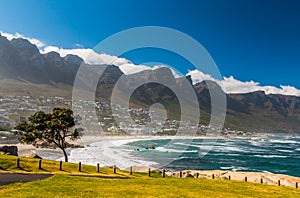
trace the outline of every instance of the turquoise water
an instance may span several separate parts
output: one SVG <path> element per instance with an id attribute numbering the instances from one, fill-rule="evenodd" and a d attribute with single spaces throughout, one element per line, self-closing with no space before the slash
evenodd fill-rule
<path id="1" fill-rule="evenodd" d="M 233 139 L 227 139 L 203 138 L 191 140 L 183 139 L 172 140 L 168 139 L 160 140 L 147 140 L 132 142 L 123 146 L 123 149 L 130 151 L 130 155 L 133 157 L 157 163 L 157 167 L 163 167 L 174 171 L 188 169 L 198 169 L 207 170 L 218 169 L 236 171 L 241 171 L 268 172 L 292 175 L 300 177 L 300 136 L 272 135 L 273 136 L 259 137 L 236 137 Z M 145 149 L 149 146 L 155 146 L 155 149 Z M 212 149 L 208 148 L 213 145 Z"/>

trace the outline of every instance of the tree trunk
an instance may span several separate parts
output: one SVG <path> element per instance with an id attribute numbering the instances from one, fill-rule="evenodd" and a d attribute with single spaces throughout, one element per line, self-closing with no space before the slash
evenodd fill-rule
<path id="1" fill-rule="evenodd" d="M 68 156 L 66 150 L 65 152 L 65 148 L 61 148 L 63 152 L 65 158 L 65 162 L 68 162 Z"/>

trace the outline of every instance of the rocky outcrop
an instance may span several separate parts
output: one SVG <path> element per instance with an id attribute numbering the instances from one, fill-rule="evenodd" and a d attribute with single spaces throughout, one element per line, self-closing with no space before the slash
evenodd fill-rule
<path id="1" fill-rule="evenodd" d="M 17 146 L 1 146 L 0 148 L 0 152 L 3 154 L 7 155 L 11 155 L 18 156 L 18 150 Z"/>
<path id="2" fill-rule="evenodd" d="M 25 156 L 29 158 L 33 158 L 42 159 L 42 157 L 41 157 L 35 153 L 33 152 L 30 153 Z"/>
<path id="3" fill-rule="evenodd" d="M 149 145 L 151 146 L 146 147 L 146 149 L 153 149 L 151 150 L 155 149 L 155 146 L 154 145 Z"/>
<path id="4" fill-rule="evenodd" d="M 75 55 L 68 55 L 65 57 L 61 57 L 58 53 L 54 52 L 50 52 L 46 54 L 41 54 L 37 46 L 33 44 L 26 39 L 20 38 L 15 38 L 10 41 L 5 37 L 0 35 L 0 74 L 5 77 L 16 79 L 20 79 L 35 83 L 53 83 L 51 82 L 60 83 L 73 84 L 77 71 L 80 65 L 83 61 L 81 58 Z"/>

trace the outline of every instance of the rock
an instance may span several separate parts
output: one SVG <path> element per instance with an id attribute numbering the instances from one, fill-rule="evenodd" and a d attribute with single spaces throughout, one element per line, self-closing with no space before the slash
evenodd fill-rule
<path id="1" fill-rule="evenodd" d="M 189 178 L 194 178 L 194 176 L 192 174 L 188 173 L 187 174 L 186 173 L 184 177 Z"/>
<path id="2" fill-rule="evenodd" d="M 153 145 L 149 145 L 151 146 L 148 146 L 144 149 L 155 149 L 155 146 Z"/>
<path id="3" fill-rule="evenodd" d="M 27 153 L 26 157 L 31 158 L 43 159 L 41 158 L 43 157 L 38 156 L 36 153 L 32 152 L 28 154 Z"/>
<path id="4" fill-rule="evenodd" d="M 0 148 L 0 152 L 2 152 L 7 155 L 11 155 L 18 156 L 18 150 L 17 146 L 3 146 L 1 147 Z"/>
<path id="5" fill-rule="evenodd" d="M 103 166 L 106 168 L 110 168 L 113 169 L 115 167 L 115 168 L 120 170 L 121 169 L 116 166 Z"/>
<path id="6" fill-rule="evenodd" d="M 68 148 L 84 148 L 84 146 L 75 144 L 73 144 L 66 142 L 67 149 Z"/>
<path id="7" fill-rule="evenodd" d="M 171 170 L 166 170 L 165 172 L 166 176 L 171 176 L 169 177 L 173 176 L 173 172 L 169 171 Z"/>
<path id="8" fill-rule="evenodd" d="M 46 141 L 38 140 L 36 140 L 31 144 L 37 148 L 49 148 L 53 146 L 51 144 Z"/>
<path id="9" fill-rule="evenodd" d="M 151 168 L 151 173 L 155 173 L 158 174 L 162 172 L 158 169 L 156 168 Z"/>
<path id="10" fill-rule="evenodd" d="M 33 155 L 35 156 L 32 158 L 42 159 L 43 159 L 43 158 L 37 155 Z"/>

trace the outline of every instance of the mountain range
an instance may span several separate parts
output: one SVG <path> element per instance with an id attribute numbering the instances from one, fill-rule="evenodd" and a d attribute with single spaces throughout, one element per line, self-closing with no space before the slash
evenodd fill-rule
<path id="1" fill-rule="evenodd" d="M 124 74 L 117 66 L 111 65 L 91 65 L 84 63 L 83 59 L 75 55 L 68 55 L 62 58 L 57 52 L 50 52 L 45 54 L 41 54 L 38 48 L 27 40 L 22 38 L 18 38 L 10 40 L 0 35 L 0 95 L 28 95 L 35 97 L 42 95 L 49 96 L 59 96 L 71 98 L 72 92 L 72 86 L 78 70 L 81 64 L 91 68 L 106 68 L 99 80 L 96 95 L 98 100 L 109 102 L 115 84 Z M 227 102 L 227 112 L 225 123 L 226 128 L 263 133 L 296 133 L 300 131 L 300 98 L 295 96 L 268 94 L 267 96 L 263 90 L 244 94 L 226 94 Z M 169 117 L 177 119 L 180 114 L 178 97 L 167 87 L 157 83 L 146 83 L 135 90 L 130 99 L 131 106 L 147 108 L 154 103 L 160 102 L 166 107 Z M 204 81 L 193 85 L 190 76 L 175 78 L 172 73 L 168 68 L 160 68 L 155 70 L 142 71 L 144 74 L 131 74 L 131 78 L 135 79 L 135 76 L 154 76 L 163 73 L 169 77 L 177 86 L 181 86 L 182 80 L 185 78 L 191 83 L 196 94 L 200 106 L 201 118 L 200 122 L 204 124 L 208 124 L 211 108 L 210 91 L 218 91 L 223 92 L 219 85 L 211 81 Z M 85 85 L 84 89 L 89 89 L 89 77 L 83 80 Z M 210 88 L 213 89 L 208 89 L 208 83 Z"/>

